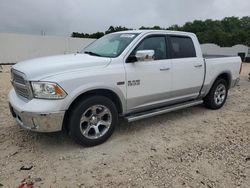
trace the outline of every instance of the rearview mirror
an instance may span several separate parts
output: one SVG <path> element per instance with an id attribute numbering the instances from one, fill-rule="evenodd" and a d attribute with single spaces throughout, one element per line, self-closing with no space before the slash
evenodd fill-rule
<path id="1" fill-rule="evenodd" d="M 135 57 L 136 55 L 137 61 L 149 61 L 154 60 L 154 54 L 155 54 L 154 50 L 139 50 L 138 52 L 137 50 Z"/>

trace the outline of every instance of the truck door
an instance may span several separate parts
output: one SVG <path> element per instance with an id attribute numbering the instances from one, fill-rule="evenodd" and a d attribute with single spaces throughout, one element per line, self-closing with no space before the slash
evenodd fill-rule
<path id="1" fill-rule="evenodd" d="M 127 80 L 127 107 L 128 111 L 137 111 L 144 110 L 162 105 L 169 98 L 171 94 L 172 72 L 172 65 L 171 61 L 168 57 L 166 39 L 166 35 L 152 35 L 144 38 L 135 48 L 130 55 L 131 56 L 135 55 L 138 50 L 154 50 L 155 54 L 153 60 L 145 61 L 138 61 L 130 63 L 128 62 L 125 63 L 125 67 Z"/>
<path id="2" fill-rule="evenodd" d="M 195 47 L 192 38 L 187 36 L 169 35 L 168 40 L 170 44 L 173 69 L 173 95 L 173 99 L 179 102 L 191 99 L 198 97 L 200 91 L 203 83 L 205 71 L 203 58 L 197 57 Z"/>

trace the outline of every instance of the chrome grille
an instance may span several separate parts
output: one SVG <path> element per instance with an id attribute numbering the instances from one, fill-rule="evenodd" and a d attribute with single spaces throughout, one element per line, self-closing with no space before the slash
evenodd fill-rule
<path id="1" fill-rule="evenodd" d="M 15 86 L 15 90 L 17 94 L 23 97 L 28 99 L 29 97 L 29 90 L 21 87 Z"/>
<path id="2" fill-rule="evenodd" d="M 25 75 L 24 74 L 20 72 L 15 70 L 16 69 L 11 69 L 11 81 L 13 86 L 15 90 L 18 95 L 23 97 L 29 99 L 31 95 L 29 94 L 31 93 L 29 87 L 28 83 L 25 79 Z"/>
<path id="3" fill-rule="evenodd" d="M 25 85 L 25 79 L 21 76 L 13 72 L 11 73 L 13 73 L 12 76 L 13 74 L 12 80 L 18 83 Z"/>

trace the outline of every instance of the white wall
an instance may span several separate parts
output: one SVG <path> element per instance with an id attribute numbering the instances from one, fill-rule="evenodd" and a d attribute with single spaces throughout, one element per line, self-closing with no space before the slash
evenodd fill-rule
<path id="1" fill-rule="evenodd" d="M 93 39 L 86 39 L 66 37 L 52 36 L 46 36 L 26 35 L 20 34 L 0 33 L 0 64 L 9 63 L 15 63 L 24 60 L 38 57 L 54 55 L 61 54 L 74 53 L 81 49 L 90 43 L 94 41 Z"/>
<path id="2" fill-rule="evenodd" d="M 249 47 L 244 45 L 237 45 L 230 47 L 221 47 L 215 44 L 209 43 L 207 44 L 203 44 L 201 45 L 202 53 L 208 55 L 220 55 L 233 56 L 237 56 L 239 52 L 240 53 L 245 53 L 247 57 L 248 56 L 250 55 L 249 53 L 248 55 L 249 51 Z"/>

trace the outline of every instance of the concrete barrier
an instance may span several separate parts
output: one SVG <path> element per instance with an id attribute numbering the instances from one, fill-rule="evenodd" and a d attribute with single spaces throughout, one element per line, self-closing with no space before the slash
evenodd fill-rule
<path id="1" fill-rule="evenodd" d="M 250 57 L 250 48 L 248 46 L 242 45 L 237 45 L 230 47 L 221 47 L 215 44 L 209 43 L 205 44 L 201 44 L 202 53 L 206 55 L 218 55 L 233 56 L 237 56 L 243 54 L 244 56 L 244 58 L 243 59 L 247 57 Z"/>

